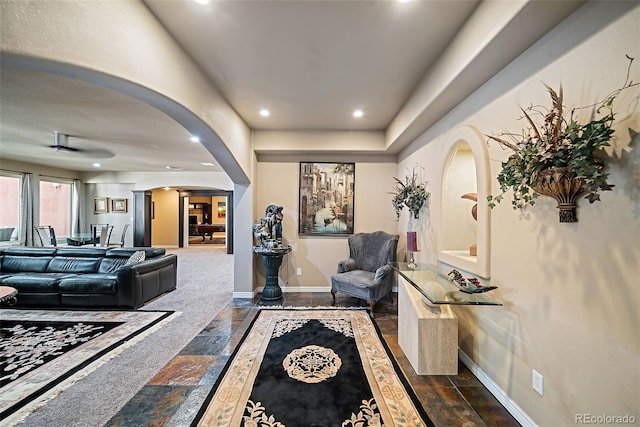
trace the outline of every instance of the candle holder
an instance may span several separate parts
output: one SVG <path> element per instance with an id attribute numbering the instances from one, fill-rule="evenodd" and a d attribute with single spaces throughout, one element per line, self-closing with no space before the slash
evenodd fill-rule
<path id="1" fill-rule="evenodd" d="M 407 231 L 407 250 L 410 254 L 410 260 L 407 266 L 410 269 L 416 269 L 417 265 L 414 258 L 414 253 L 418 251 L 417 246 L 417 233 L 414 231 Z"/>
<path id="2" fill-rule="evenodd" d="M 417 265 L 415 262 L 414 256 L 414 252 L 409 252 L 410 256 L 410 259 L 408 264 L 407 265 L 408 268 L 413 270 L 414 269 L 418 266 Z"/>

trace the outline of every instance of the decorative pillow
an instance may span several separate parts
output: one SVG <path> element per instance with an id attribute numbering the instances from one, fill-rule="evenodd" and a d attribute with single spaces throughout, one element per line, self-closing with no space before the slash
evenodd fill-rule
<path id="1" fill-rule="evenodd" d="M 143 251 L 136 251 L 129 257 L 125 265 L 129 265 L 136 264 L 145 260 L 145 252 Z"/>

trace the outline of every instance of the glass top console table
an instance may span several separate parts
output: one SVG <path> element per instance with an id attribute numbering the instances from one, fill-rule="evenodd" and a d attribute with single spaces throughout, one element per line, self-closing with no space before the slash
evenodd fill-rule
<path id="1" fill-rule="evenodd" d="M 414 288 L 421 294 L 427 304 L 438 305 L 448 304 L 451 305 L 487 305 L 500 306 L 503 304 L 490 298 L 486 293 L 478 293 L 470 294 L 460 291 L 456 285 L 448 281 L 447 277 L 441 272 L 431 265 L 424 263 L 418 263 L 415 268 L 409 268 L 407 262 L 392 262 L 388 264 Z"/>
<path id="2" fill-rule="evenodd" d="M 414 268 L 409 268 L 407 263 L 388 263 L 399 274 L 398 287 L 398 343 L 418 375 L 456 375 L 458 371 L 458 320 L 451 306 L 456 305 L 470 305 L 499 306 L 503 304 L 493 300 L 484 293 L 468 294 L 463 292 L 454 284 L 449 282 L 446 275 L 427 263 L 419 264 Z"/>

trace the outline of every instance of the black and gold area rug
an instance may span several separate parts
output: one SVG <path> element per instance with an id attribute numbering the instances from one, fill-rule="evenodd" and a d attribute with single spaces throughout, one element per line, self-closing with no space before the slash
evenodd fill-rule
<path id="1" fill-rule="evenodd" d="M 7 425 L 12 425 L 77 381 L 172 318 L 177 313 L 164 311 L 85 311 L 0 309 L 0 420 Z"/>
<path id="2" fill-rule="evenodd" d="M 388 426 L 433 426 L 385 345 L 373 322 L 365 310 L 262 310 L 240 343 L 192 424 L 200 426 L 341 427 Z"/>

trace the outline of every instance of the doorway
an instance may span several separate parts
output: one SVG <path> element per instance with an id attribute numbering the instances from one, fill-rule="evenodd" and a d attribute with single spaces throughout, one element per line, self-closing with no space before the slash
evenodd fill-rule
<path id="1" fill-rule="evenodd" d="M 194 190 L 180 192 L 179 201 L 179 229 L 181 230 L 179 238 L 179 246 L 220 245 L 226 246 L 228 255 L 233 253 L 233 192 L 222 190 Z"/>

